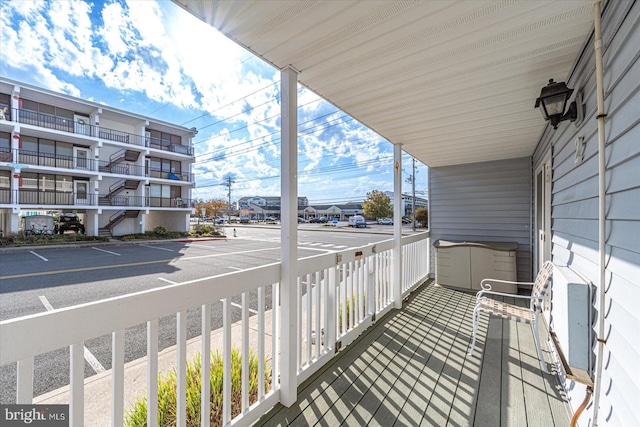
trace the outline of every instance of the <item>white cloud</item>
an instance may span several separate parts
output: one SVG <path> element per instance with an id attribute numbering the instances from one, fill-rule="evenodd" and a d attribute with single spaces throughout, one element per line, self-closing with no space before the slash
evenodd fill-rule
<path id="1" fill-rule="evenodd" d="M 281 106 L 277 103 L 279 72 L 261 62 L 206 24 L 196 19 L 171 2 L 140 1 L 112 2 L 13 0 L 0 3 L 0 46 L 3 58 L 11 58 L 9 67 L 29 76 L 30 81 L 50 89 L 102 101 L 103 93 L 90 89 L 97 86 L 110 88 L 108 99 L 123 103 L 135 97 L 143 102 L 147 99 L 181 108 L 193 117 L 209 114 L 185 125 L 199 128 L 196 169 L 198 183 L 217 183 L 212 187 L 197 188 L 193 193 L 226 197 L 226 188 L 219 185 L 230 174 L 237 182 L 233 189 L 235 196 L 279 194 L 279 179 L 265 179 L 280 173 L 280 139 L 278 121 Z M 336 109 L 308 89 L 299 90 L 299 117 L 312 121 L 300 126 L 305 130 L 299 140 L 302 151 L 299 164 L 301 171 L 312 171 L 340 164 L 359 162 L 366 165 L 361 168 L 319 175 L 299 175 L 300 194 L 314 198 L 355 197 L 377 188 L 389 189 L 388 173 L 374 161 L 391 150 L 380 143 L 377 135 L 339 112 L 321 117 Z"/>

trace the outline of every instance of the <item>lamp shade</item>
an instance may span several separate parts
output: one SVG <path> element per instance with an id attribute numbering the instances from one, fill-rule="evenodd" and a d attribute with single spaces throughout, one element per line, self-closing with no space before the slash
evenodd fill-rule
<path id="1" fill-rule="evenodd" d="M 540 109 L 541 113 L 545 119 L 557 124 L 564 113 L 567 103 L 573 92 L 573 89 L 569 89 L 564 82 L 557 83 L 550 79 L 548 85 L 542 88 L 539 98 L 536 100 L 535 107 Z"/>

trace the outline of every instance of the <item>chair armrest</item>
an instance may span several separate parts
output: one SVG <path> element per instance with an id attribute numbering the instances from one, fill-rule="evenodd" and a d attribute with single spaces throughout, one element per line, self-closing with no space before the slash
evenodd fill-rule
<path id="1" fill-rule="evenodd" d="M 491 286 L 490 282 L 509 284 L 520 285 L 534 285 L 534 282 L 523 282 L 511 281 L 486 278 L 488 279 L 483 279 L 481 282 L 481 288 L 485 290 L 491 290 Z"/>
<path id="2" fill-rule="evenodd" d="M 479 300 L 482 296 L 486 294 L 490 295 L 510 297 L 522 299 L 533 300 L 542 300 L 545 298 L 541 296 L 522 295 L 503 293 L 494 291 L 486 290 L 482 289 L 484 290 L 479 291 L 476 295 L 477 300 Z"/>

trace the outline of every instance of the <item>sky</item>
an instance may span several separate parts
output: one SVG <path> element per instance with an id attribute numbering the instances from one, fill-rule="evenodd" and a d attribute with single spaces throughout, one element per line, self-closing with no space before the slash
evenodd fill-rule
<path id="1" fill-rule="evenodd" d="M 193 140 L 196 158 L 193 168 L 197 183 L 191 197 L 204 200 L 228 198 L 227 179 L 232 179 L 231 198 L 233 202 L 243 197 L 280 195 L 280 114 L 279 72 L 170 1 L 134 0 L 85 1 L 57 0 L 7 0 L 0 2 L 0 76 L 8 78 L 167 122 L 199 130 Z M 298 87 L 298 130 L 299 158 L 298 195 L 307 197 L 311 203 L 322 204 L 362 201 L 371 190 L 393 191 L 392 144 L 307 89 Z M 418 196 L 426 197 L 427 168 L 417 161 L 416 190 Z M 403 152 L 403 192 L 411 193 L 412 159 Z"/>

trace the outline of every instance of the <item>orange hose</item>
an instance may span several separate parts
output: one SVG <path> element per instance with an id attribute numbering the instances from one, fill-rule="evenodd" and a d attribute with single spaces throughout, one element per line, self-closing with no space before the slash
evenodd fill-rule
<path id="1" fill-rule="evenodd" d="M 570 425 L 570 427 L 575 427 L 576 424 L 579 417 L 589 403 L 593 390 L 591 386 L 587 386 L 586 393 L 587 393 L 583 402 L 577 410 L 572 418 Z"/>

